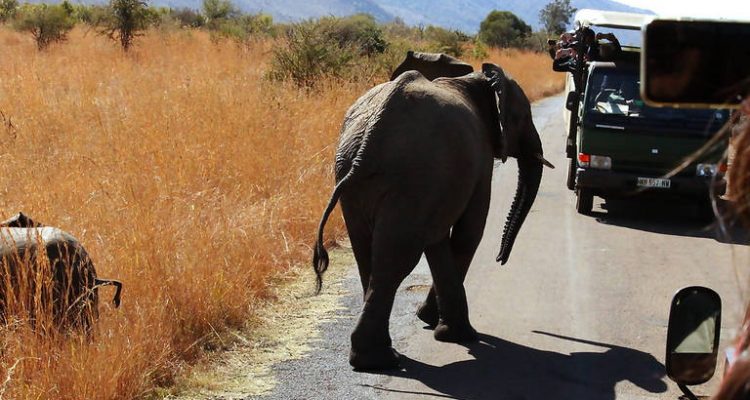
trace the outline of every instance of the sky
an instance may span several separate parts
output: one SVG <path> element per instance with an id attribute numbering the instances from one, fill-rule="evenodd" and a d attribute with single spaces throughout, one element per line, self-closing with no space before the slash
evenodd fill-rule
<path id="1" fill-rule="evenodd" d="M 660 15 L 697 17 L 708 18 L 717 18 L 750 21 L 750 1 L 746 0 L 614 0 L 620 3 L 639 8 L 651 10 Z"/>

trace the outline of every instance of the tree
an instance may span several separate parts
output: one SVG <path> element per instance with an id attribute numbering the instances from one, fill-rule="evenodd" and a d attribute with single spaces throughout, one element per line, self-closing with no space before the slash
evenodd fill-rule
<path id="1" fill-rule="evenodd" d="M 524 39 L 530 35 L 532 31 L 531 27 L 518 17 L 509 11 L 504 11 L 492 10 L 481 23 L 478 35 L 481 41 L 491 46 L 502 47 L 517 47 L 522 46 Z"/>
<path id="2" fill-rule="evenodd" d="M 457 57 L 462 57 L 465 45 L 469 42 L 470 37 L 462 32 L 457 30 L 449 30 L 441 27 L 429 26 L 425 29 L 424 36 L 430 41 L 434 43 L 434 50 L 438 52 L 443 53 Z"/>
<path id="3" fill-rule="evenodd" d="M 75 26 L 75 20 L 62 5 L 50 5 L 46 4 L 34 5 L 25 4 L 20 10 L 14 22 L 14 28 L 19 31 L 31 33 L 35 40 L 39 50 L 45 50 L 51 43 L 58 42 L 62 42 L 67 40 L 67 33 Z"/>
<path id="4" fill-rule="evenodd" d="M 570 5 L 570 0 L 553 0 L 540 11 L 539 15 L 540 21 L 546 31 L 558 35 L 566 31 L 569 24 L 570 18 L 578 10 Z"/>
<path id="5" fill-rule="evenodd" d="M 119 42 L 124 51 L 128 51 L 132 45 L 135 38 L 142 35 L 142 31 L 146 29 L 152 20 L 153 15 L 148 8 L 147 3 L 141 0 L 111 0 L 110 2 L 108 15 L 99 23 L 104 27 L 100 33 L 106 35 L 111 39 Z"/>
<path id="6" fill-rule="evenodd" d="M 202 7 L 203 15 L 206 20 L 206 22 L 211 29 L 216 29 L 221 25 L 221 21 L 237 17 L 240 13 L 235 6 L 230 0 L 203 0 Z"/>
<path id="7" fill-rule="evenodd" d="M 0 23 L 5 22 L 15 17 L 17 9 L 18 9 L 19 5 L 17 0 L 0 0 Z"/>

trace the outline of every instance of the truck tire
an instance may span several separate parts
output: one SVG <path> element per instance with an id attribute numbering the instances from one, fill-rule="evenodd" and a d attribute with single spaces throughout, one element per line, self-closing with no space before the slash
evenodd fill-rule
<path id="1" fill-rule="evenodd" d="M 568 171 L 566 185 L 569 190 L 574 190 L 575 188 L 576 171 L 577 167 L 577 163 L 575 158 L 570 158 Z"/>
<path id="2" fill-rule="evenodd" d="M 576 202 L 576 209 L 579 214 L 588 215 L 591 213 L 593 206 L 593 194 L 591 189 L 578 189 L 576 192 L 577 197 Z"/>

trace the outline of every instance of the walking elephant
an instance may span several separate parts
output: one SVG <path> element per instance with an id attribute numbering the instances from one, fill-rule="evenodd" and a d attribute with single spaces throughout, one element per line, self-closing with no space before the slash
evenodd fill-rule
<path id="1" fill-rule="evenodd" d="M 433 80 L 439 77 L 459 77 L 475 72 L 472 66 L 455 58 L 445 54 L 435 53 L 424 53 L 408 51 L 404 60 L 394 71 L 391 76 L 391 80 L 395 80 L 400 75 L 404 72 L 411 70 L 418 70 L 426 79 Z"/>
<path id="2" fill-rule="evenodd" d="M 328 218 L 339 199 L 357 263 L 364 293 L 364 309 L 351 338 L 350 364 L 358 370 L 392 368 L 398 365 L 398 355 L 392 348 L 389 333 L 389 319 L 397 288 L 416 265 L 422 253 L 426 255 L 433 279 L 433 287 L 417 315 L 434 328 L 434 337 L 440 341 L 463 342 L 476 340 L 477 334 L 470 324 L 463 280 L 482 236 L 490 202 L 491 181 L 494 159 L 518 158 L 519 178 L 514 200 L 505 227 L 497 260 L 506 263 L 520 228 L 534 201 L 541 180 L 543 164 L 552 167 L 543 157 L 541 140 L 532 122 L 530 104 L 519 85 L 496 65 L 484 64 L 481 72 L 455 78 L 439 78 L 429 82 L 419 71 L 407 71 L 391 81 L 371 89 L 348 110 L 343 123 L 335 161 L 336 186 L 320 223 L 313 259 L 319 291 L 329 258 L 323 244 L 323 229 Z"/>

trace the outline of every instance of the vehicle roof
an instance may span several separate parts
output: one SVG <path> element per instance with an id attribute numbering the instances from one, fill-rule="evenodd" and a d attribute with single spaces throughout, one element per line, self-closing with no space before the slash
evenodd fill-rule
<path id="1" fill-rule="evenodd" d="M 597 10 L 591 9 L 581 9 L 575 14 L 575 28 L 583 27 L 598 26 L 603 27 L 634 30 L 641 30 L 642 27 L 656 17 L 656 15 L 652 15 L 633 13 Z"/>

